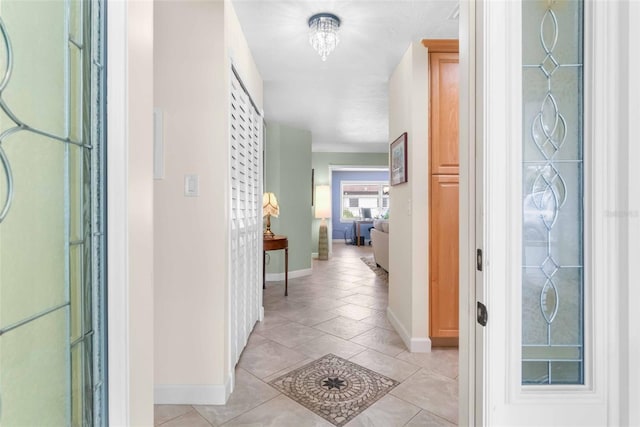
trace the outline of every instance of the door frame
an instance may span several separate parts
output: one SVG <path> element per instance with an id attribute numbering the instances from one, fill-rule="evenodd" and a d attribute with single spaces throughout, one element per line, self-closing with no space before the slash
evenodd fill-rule
<path id="1" fill-rule="evenodd" d="M 631 2 L 587 2 L 585 10 L 585 183 L 591 190 L 585 200 L 586 284 L 592 283 L 585 307 L 592 320 L 585 323 L 585 343 L 587 382 L 581 387 L 545 386 L 520 387 L 520 287 L 506 285 L 521 282 L 520 250 L 510 251 L 506 248 L 520 248 L 521 221 L 520 184 L 520 144 L 509 145 L 507 141 L 521 141 L 521 32 L 520 3 L 507 0 L 460 2 L 461 121 L 460 316 L 460 382 L 459 421 L 461 425 L 501 424 L 516 419 L 521 423 L 602 424 L 616 425 L 638 419 L 640 411 L 629 404 L 638 394 L 638 387 L 621 378 L 639 351 L 638 335 L 631 335 L 629 305 L 621 296 L 632 292 L 629 253 L 639 253 L 629 243 L 621 245 L 619 239 L 624 233 L 638 230 L 637 196 L 632 195 L 630 152 L 633 127 L 628 123 L 633 102 L 626 87 L 631 69 L 638 69 L 638 53 L 630 46 L 631 17 L 638 16 L 639 7 Z M 489 323 L 487 329 L 476 331 L 475 300 L 484 301 L 489 308 Z M 476 244 L 470 236 L 477 236 L 477 247 L 484 249 L 484 272 L 475 276 Z M 549 407 L 562 403 L 562 414 L 552 410 L 540 411 L 541 407 Z"/>
<path id="2" fill-rule="evenodd" d="M 333 172 L 347 172 L 351 171 L 356 172 L 369 172 L 388 171 L 388 166 L 380 165 L 354 165 L 328 164 L 328 186 L 329 184 L 331 194 L 333 194 Z M 333 219 L 327 219 L 327 225 L 329 228 L 329 257 L 333 257 L 333 242 L 332 231 Z M 317 252 L 313 252 L 312 257 L 317 259 Z M 313 230 L 317 230 L 317 227 L 315 223 L 312 227 Z M 314 193 L 315 191 L 315 185 L 322 185 L 314 182 Z M 340 221 L 340 217 L 334 220 Z M 319 220 L 314 219 L 314 223 Z M 317 242 L 315 238 L 314 242 Z"/>
<path id="3" fill-rule="evenodd" d="M 476 246 L 476 132 L 476 8 L 481 4 L 471 1 L 462 1 L 459 8 L 459 67 L 460 73 L 459 100 L 459 136 L 460 140 L 459 155 L 460 166 L 459 173 L 459 301 L 459 406 L 458 425 L 477 425 L 475 420 L 482 417 L 476 415 L 476 407 L 479 411 L 483 406 L 475 404 L 476 390 L 476 354 L 475 333 L 476 323 L 474 319 L 476 295 L 475 287 L 476 279 L 476 271 L 474 263 Z"/>
<path id="4" fill-rule="evenodd" d="M 134 1 L 109 1 L 106 8 L 107 104 L 107 218 L 108 223 L 107 244 L 107 327 L 108 419 L 109 425 L 153 425 L 154 343 L 153 310 L 153 2 L 149 0 Z"/>

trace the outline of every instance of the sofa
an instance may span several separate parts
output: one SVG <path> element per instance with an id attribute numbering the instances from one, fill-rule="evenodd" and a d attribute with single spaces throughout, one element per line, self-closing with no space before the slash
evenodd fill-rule
<path id="1" fill-rule="evenodd" d="M 371 244 L 373 249 L 374 259 L 377 265 L 387 271 L 389 270 L 389 225 L 388 220 L 374 220 L 373 227 L 370 231 Z"/>

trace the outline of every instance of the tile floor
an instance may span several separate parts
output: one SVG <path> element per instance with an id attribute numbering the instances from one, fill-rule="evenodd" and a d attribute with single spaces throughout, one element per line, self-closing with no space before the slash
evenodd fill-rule
<path id="1" fill-rule="evenodd" d="M 257 426 L 292 427 L 315 426 L 332 426 L 327 421 L 277 391 L 268 382 L 298 367 L 331 353 L 399 381 L 398 386 L 348 423 L 346 427 L 367 426 L 451 426 L 457 424 L 458 376 L 458 349 L 435 349 L 430 353 L 409 353 L 404 344 L 386 318 L 388 288 L 385 281 L 377 277 L 359 258 L 373 254 L 370 247 L 355 247 L 334 241 L 332 258 L 328 261 L 313 261 L 313 275 L 289 280 L 289 297 L 284 297 L 284 283 L 268 283 L 264 295 L 265 319 L 256 325 L 236 369 L 236 387 L 227 404 L 213 406 L 155 405 L 155 425 L 166 427 Z"/>

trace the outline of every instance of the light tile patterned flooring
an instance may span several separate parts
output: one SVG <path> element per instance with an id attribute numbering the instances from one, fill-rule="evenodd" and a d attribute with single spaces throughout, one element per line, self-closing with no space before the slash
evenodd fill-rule
<path id="1" fill-rule="evenodd" d="M 265 320 L 256 325 L 237 367 L 235 389 L 226 405 L 206 406 L 174 405 L 155 405 L 155 424 L 165 427 L 262 426 L 284 427 L 327 426 L 331 424 L 270 386 L 268 382 L 298 367 L 331 353 L 401 382 L 397 387 L 348 423 L 347 427 L 366 426 L 451 426 L 457 424 L 458 396 L 458 349 L 435 349 L 430 353 L 410 353 L 386 318 L 388 288 L 385 281 L 378 278 L 359 258 L 371 255 L 371 248 L 350 246 L 336 241 L 333 245 L 333 257 L 328 261 L 313 261 L 313 275 L 289 280 L 289 297 L 284 297 L 284 283 L 268 283 L 264 295 Z"/>

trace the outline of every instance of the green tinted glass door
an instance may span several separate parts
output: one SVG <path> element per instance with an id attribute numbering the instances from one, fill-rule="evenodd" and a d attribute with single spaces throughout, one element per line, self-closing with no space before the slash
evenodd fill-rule
<path id="1" fill-rule="evenodd" d="M 51 0 L 36 1 L 0 0 L 0 358 L 0 426 L 104 425 L 105 390 L 104 377 L 103 242 L 104 238 L 102 169 L 103 83 L 101 35 L 102 5 L 98 2 Z"/>

